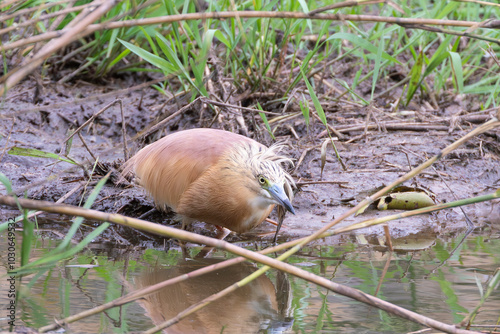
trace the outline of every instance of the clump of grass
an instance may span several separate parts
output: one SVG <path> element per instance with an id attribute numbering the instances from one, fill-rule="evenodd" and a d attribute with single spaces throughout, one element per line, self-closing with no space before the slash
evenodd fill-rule
<path id="1" fill-rule="evenodd" d="M 430 6 L 427 2 L 414 0 L 402 5 L 388 4 L 363 5 L 336 9 L 338 13 L 360 15 L 371 13 L 379 17 L 379 22 L 317 20 L 313 19 L 251 18 L 242 18 L 237 15 L 226 20 L 208 19 L 179 20 L 165 25 L 141 25 L 142 21 L 152 17 L 207 12 L 239 11 L 286 12 L 305 12 L 322 7 L 321 3 L 311 1 L 253 2 L 236 3 L 224 1 L 209 2 L 206 9 L 195 3 L 144 0 L 119 2 L 100 22 L 121 22 L 136 20 L 134 25 L 108 30 L 98 30 L 91 36 L 80 39 L 51 61 L 49 67 L 73 63 L 79 68 L 61 79 L 65 81 L 77 76 L 97 78 L 118 72 L 158 71 L 176 75 L 177 79 L 159 86 L 160 90 L 191 93 L 193 99 L 198 95 L 208 96 L 206 83 L 217 68 L 217 76 L 231 79 L 234 93 L 246 91 L 275 92 L 277 97 L 287 97 L 297 85 L 305 89 L 300 71 L 307 75 L 313 86 L 326 93 L 322 80 L 326 80 L 334 87 L 354 102 L 365 105 L 377 100 L 377 93 L 395 84 L 394 77 L 409 78 L 408 88 L 399 93 L 406 106 L 412 101 L 430 100 L 433 104 L 440 103 L 443 93 L 468 94 L 480 94 L 485 96 L 484 109 L 498 104 L 499 80 L 494 69 L 498 44 L 487 42 L 499 40 L 499 32 L 493 29 L 476 29 L 473 34 L 462 28 L 424 30 L 426 19 L 442 19 L 481 22 L 484 18 L 498 16 L 499 7 L 473 3 L 440 1 Z M 8 44 L 45 31 L 65 29 L 78 15 L 79 11 L 69 12 L 74 3 L 61 3 L 53 5 L 45 1 L 32 1 L 15 6 L 17 2 L 1 9 L 5 27 L 26 21 L 22 28 L 7 31 Z M 423 23 L 410 26 L 390 24 L 383 18 L 395 17 L 421 19 Z M 353 80 L 345 80 L 339 71 L 341 67 L 357 72 Z M 13 51 L 27 56 L 37 48 L 29 47 Z M 79 8 L 88 5 L 90 1 L 78 2 Z M 144 66 L 145 61 L 153 66 Z"/>

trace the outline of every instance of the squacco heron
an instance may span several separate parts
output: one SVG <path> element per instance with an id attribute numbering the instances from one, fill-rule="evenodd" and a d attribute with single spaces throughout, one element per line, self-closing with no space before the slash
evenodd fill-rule
<path id="1" fill-rule="evenodd" d="M 280 165 L 289 159 L 278 155 L 276 146 L 269 148 L 249 138 L 226 131 L 213 129 L 193 129 L 173 133 L 143 148 L 125 164 L 123 175 L 133 170 L 140 184 L 152 195 L 157 207 L 164 209 L 167 205 L 182 217 L 183 228 L 195 220 L 225 228 L 238 233 L 246 232 L 264 221 L 277 203 L 295 215 L 291 202 L 293 196 L 292 187 L 294 183 L 290 175 Z"/>

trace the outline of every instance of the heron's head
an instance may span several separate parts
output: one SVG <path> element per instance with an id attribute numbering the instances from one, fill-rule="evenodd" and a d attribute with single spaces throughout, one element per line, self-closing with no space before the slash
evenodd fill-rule
<path id="1" fill-rule="evenodd" d="M 291 187 L 295 185 L 292 178 L 283 168 L 282 164 L 287 162 L 291 163 L 291 159 L 275 154 L 281 148 L 277 144 L 269 148 L 259 145 L 251 143 L 244 143 L 246 144 L 236 146 L 234 154 L 230 154 L 230 158 L 239 168 L 241 172 L 241 180 L 251 191 L 255 193 L 259 200 L 268 204 L 277 204 L 282 206 L 288 211 L 295 214 L 291 201 L 293 200 L 293 191 Z"/>

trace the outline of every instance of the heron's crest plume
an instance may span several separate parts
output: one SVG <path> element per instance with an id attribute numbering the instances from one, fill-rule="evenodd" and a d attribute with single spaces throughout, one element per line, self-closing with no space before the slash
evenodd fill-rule
<path id="1" fill-rule="evenodd" d="M 262 174 L 269 178 L 273 182 L 283 182 L 285 192 L 291 201 L 293 200 L 293 192 L 292 187 L 296 187 L 293 179 L 289 173 L 285 171 L 282 164 L 290 163 L 293 167 L 293 161 L 289 158 L 278 154 L 285 146 L 281 144 L 275 144 L 269 147 L 253 145 L 252 143 L 243 143 L 240 145 L 236 145 L 234 150 L 230 152 L 231 159 L 240 162 L 244 161 L 255 176 Z"/>

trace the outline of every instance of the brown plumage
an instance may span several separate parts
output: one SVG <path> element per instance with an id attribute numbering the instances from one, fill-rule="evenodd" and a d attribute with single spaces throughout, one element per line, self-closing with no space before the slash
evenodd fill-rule
<path id="1" fill-rule="evenodd" d="M 247 231 L 259 224 L 269 215 L 275 204 L 279 204 L 294 214 L 291 204 L 293 179 L 281 168 L 281 163 L 290 160 L 275 154 L 276 147 L 269 148 L 249 138 L 226 131 L 211 129 L 193 129 L 173 133 L 142 149 L 124 165 L 123 175 L 133 170 L 142 186 L 152 195 L 157 206 L 161 208 L 170 207 L 183 218 L 183 226 L 195 220 L 224 227 L 239 233 Z"/>

